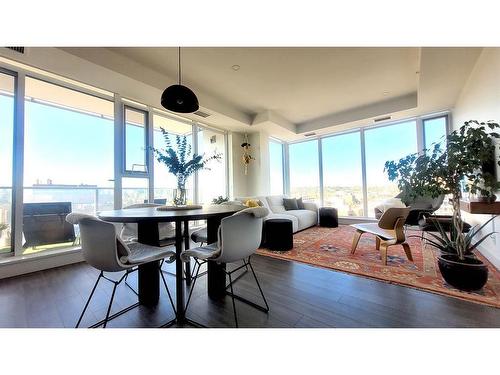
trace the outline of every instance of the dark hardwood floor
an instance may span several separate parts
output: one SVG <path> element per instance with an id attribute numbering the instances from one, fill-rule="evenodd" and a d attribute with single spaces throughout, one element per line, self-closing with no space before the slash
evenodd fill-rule
<path id="1" fill-rule="evenodd" d="M 252 261 L 270 306 L 270 311 L 268 315 L 236 300 L 240 327 L 441 327 L 500 327 L 500 310 L 486 306 L 324 269 L 255 255 Z M 7 279 L 0 280 L 0 327 L 74 327 L 99 272 L 84 263 L 80 263 Z M 194 320 L 211 327 L 233 327 L 232 305 L 229 297 L 219 302 L 210 301 L 206 295 L 206 275 L 198 280 L 187 315 Z M 173 312 L 162 287 L 161 301 L 157 308 L 151 309 L 141 306 L 132 310 L 110 322 L 107 327 L 156 327 L 173 318 Z M 111 284 L 103 281 L 99 286 L 81 325 L 87 326 L 104 318 L 111 291 Z M 260 296 L 251 274 L 247 272 L 235 285 L 235 293 L 261 304 Z M 136 295 L 123 284 L 118 288 L 112 313 L 136 302 Z M 171 292 L 175 294 L 174 277 L 166 273 Z M 136 272 L 128 278 L 131 284 L 136 286 Z M 166 265 L 164 269 L 174 271 L 174 266 Z"/>

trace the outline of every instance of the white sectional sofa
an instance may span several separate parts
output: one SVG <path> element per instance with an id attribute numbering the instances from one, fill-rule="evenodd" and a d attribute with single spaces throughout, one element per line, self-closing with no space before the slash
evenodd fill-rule
<path id="1" fill-rule="evenodd" d="M 236 201 L 245 202 L 250 199 L 252 199 L 260 201 L 264 207 L 268 208 L 271 212 L 264 220 L 281 218 L 284 219 L 288 219 L 292 221 L 293 233 L 300 231 L 318 224 L 318 208 L 316 204 L 304 202 L 305 209 L 293 210 L 286 210 L 283 204 L 283 198 L 288 198 L 283 195 L 277 195 L 275 196 L 263 196 L 251 197 L 235 198 Z"/>

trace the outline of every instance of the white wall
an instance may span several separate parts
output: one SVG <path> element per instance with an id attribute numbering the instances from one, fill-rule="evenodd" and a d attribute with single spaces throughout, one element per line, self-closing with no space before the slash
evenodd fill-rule
<path id="1" fill-rule="evenodd" d="M 248 134 L 248 141 L 251 145 L 250 153 L 254 158 L 248 166 L 248 172 L 245 176 L 242 160 L 243 150 L 241 145 L 244 141 L 245 134 L 234 132 L 230 134 L 230 142 L 229 149 L 231 153 L 230 164 L 231 168 L 230 179 L 230 192 L 231 198 L 266 195 L 270 193 L 269 144 L 269 137 L 265 132 L 262 131 Z"/>
<path id="2" fill-rule="evenodd" d="M 470 76 L 461 93 L 453 111 L 453 128 L 457 130 L 466 120 L 472 120 L 485 121 L 489 120 L 500 121 L 500 48 L 484 48 Z M 485 255 L 497 268 L 500 268 L 500 238 L 498 233 L 484 242 L 480 248 L 481 253 Z M 472 225 L 484 223 L 491 216 L 487 215 L 471 215 L 464 212 L 464 219 Z M 500 231 L 500 219 L 497 219 L 486 228 L 487 233 L 495 230 Z M 497 175 L 500 176 L 500 170 L 497 165 Z M 500 199 L 500 194 L 496 194 Z"/>

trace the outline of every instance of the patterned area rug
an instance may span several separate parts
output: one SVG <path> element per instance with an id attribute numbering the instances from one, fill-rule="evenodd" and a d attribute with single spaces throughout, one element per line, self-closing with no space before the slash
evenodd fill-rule
<path id="1" fill-rule="evenodd" d="M 337 228 L 328 228 L 316 227 L 305 230 L 294 235 L 294 246 L 292 250 L 283 252 L 259 249 L 258 254 L 275 258 L 295 261 L 363 276 L 401 285 L 409 286 L 414 288 L 485 304 L 496 307 L 500 307 L 500 272 L 485 259 L 481 258 L 489 267 L 489 280 L 482 290 L 475 292 L 463 292 L 452 287 L 443 281 L 437 263 L 437 251 L 431 246 L 423 246 L 419 238 L 408 238 L 414 260 L 414 263 L 408 260 L 401 246 L 389 246 L 387 266 L 382 266 L 380 254 L 375 248 L 375 237 L 369 234 L 364 234 L 361 238 L 354 256 L 350 254 L 352 240 L 355 230 L 349 226 L 341 226 Z M 408 231 L 406 236 L 420 235 L 420 231 Z"/>

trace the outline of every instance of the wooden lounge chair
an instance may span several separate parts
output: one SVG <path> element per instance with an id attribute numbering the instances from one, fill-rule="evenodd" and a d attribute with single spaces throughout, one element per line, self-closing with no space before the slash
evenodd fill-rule
<path id="1" fill-rule="evenodd" d="M 404 225 L 407 217 L 410 211 L 410 208 L 390 208 L 384 212 L 377 223 L 370 223 L 352 224 L 351 226 L 356 229 L 356 233 L 353 239 L 351 254 L 354 254 L 361 236 L 365 233 L 376 235 L 376 249 L 380 251 L 383 264 L 387 266 L 387 250 L 389 246 L 398 245 L 402 245 L 409 260 L 413 261 L 410 247 L 406 241 L 404 230 Z"/>

